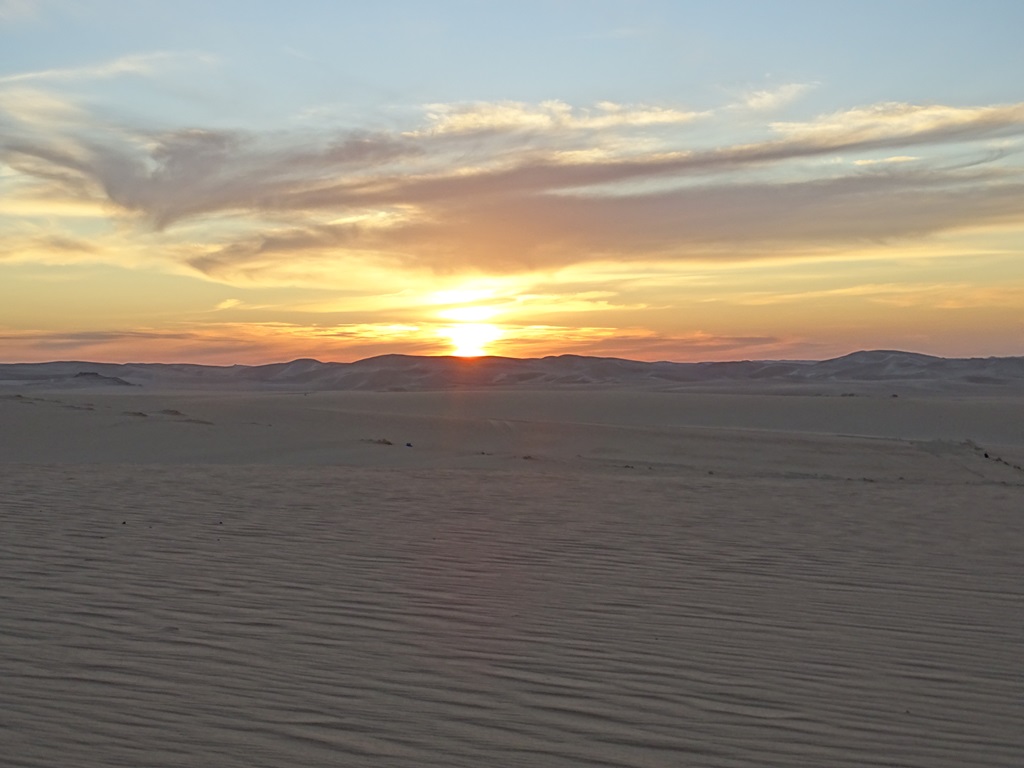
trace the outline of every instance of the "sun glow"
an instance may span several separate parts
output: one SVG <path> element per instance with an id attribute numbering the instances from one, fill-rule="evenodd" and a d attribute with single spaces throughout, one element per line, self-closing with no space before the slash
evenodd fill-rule
<path id="1" fill-rule="evenodd" d="M 448 326 L 439 332 L 441 336 L 450 340 L 453 347 L 452 355 L 462 357 L 475 357 L 489 354 L 488 346 L 503 336 L 502 332 L 496 325 L 475 323 L 464 323 L 458 325 Z"/>
<path id="2" fill-rule="evenodd" d="M 466 306 L 443 310 L 437 314 L 444 319 L 467 323 L 476 324 L 493 318 L 498 312 L 497 308 L 486 306 Z"/>

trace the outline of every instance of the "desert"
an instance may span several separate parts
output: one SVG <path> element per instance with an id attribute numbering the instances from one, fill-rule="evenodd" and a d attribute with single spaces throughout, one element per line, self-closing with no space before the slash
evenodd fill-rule
<path id="1" fill-rule="evenodd" d="M 865 354 L 833 365 L 828 378 L 652 381 L 647 368 L 575 358 L 573 381 L 508 376 L 532 363 L 413 358 L 374 362 L 375 375 L 351 390 L 319 382 L 311 363 L 302 382 L 265 381 L 245 366 L 166 375 L 88 365 L 0 367 L 0 469 L 4 619 L 0 656 L 5 762 L 13 766 L 336 766 L 675 766 L 1007 766 L 1022 756 L 1021 629 L 1024 451 L 1019 381 L 965 383 L 961 374 L 910 375 L 900 353 L 884 353 L 864 376 Z M 498 383 L 466 373 L 500 363 L 505 379 Z"/>
<path id="2" fill-rule="evenodd" d="M 1024 746 L 1024 2 L 813 2 L 809 0 L 520 0 L 516 2 L 277 0 L 0 0 L 0 768 L 1021 768 Z"/>

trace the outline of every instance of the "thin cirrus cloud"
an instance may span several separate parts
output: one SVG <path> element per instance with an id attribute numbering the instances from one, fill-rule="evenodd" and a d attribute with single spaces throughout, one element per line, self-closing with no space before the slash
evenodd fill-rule
<path id="1" fill-rule="evenodd" d="M 889 103 L 858 107 L 808 120 L 764 122 L 745 138 L 728 129 L 732 107 L 700 112 L 669 105 L 600 103 L 582 108 L 559 101 L 432 104 L 422 108 L 419 124 L 290 134 L 195 127 L 154 130 L 112 122 L 96 109 L 62 96 L 57 86 L 70 80 L 115 77 L 173 63 L 173 57 L 158 54 L 123 58 L 89 68 L 45 71 L 0 77 L 0 159 L 9 169 L 0 181 L 6 199 L 23 210 L 75 205 L 110 218 L 174 266 L 226 282 L 323 281 L 333 265 L 368 263 L 445 273 L 471 271 L 514 273 L 603 260 L 691 262 L 718 259 L 787 257 L 844 245 L 932 235 L 953 229 L 1018 224 L 1024 211 L 1024 172 L 1004 159 L 1017 150 L 1024 128 L 1024 103 L 970 107 Z M 744 103 L 752 115 L 784 107 L 809 88 L 795 84 L 748 95 Z M 102 260 L 95 247 L 81 252 Z"/>
<path id="2" fill-rule="evenodd" d="M 743 96 L 737 107 L 760 112 L 764 112 L 779 109 L 797 100 L 815 86 L 811 84 L 803 83 L 790 83 L 771 89 L 761 89 L 749 92 Z"/>
<path id="3" fill-rule="evenodd" d="M 0 0 L 0 23 L 30 18 L 35 15 L 41 3 L 40 0 Z"/>
<path id="4" fill-rule="evenodd" d="M 57 68 L 0 76 L 0 87 L 18 83 L 101 80 L 126 75 L 150 75 L 165 69 L 169 65 L 180 63 L 212 62 L 215 58 L 205 54 L 169 52 L 153 52 L 151 53 L 126 55 L 109 61 L 96 64 L 70 68 Z"/>
<path id="5" fill-rule="evenodd" d="M 428 127 L 411 132 L 411 135 L 460 134 L 490 132 L 557 131 L 598 130 L 612 128 L 686 124 L 708 114 L 657 106 L 616 104 L 611 102 L 600 102 L 592 108 L 576 108 L 557 99 L 534 105 L 521 102 L 480 102 L 465 104 L 434 104 L 425 106 Z"/>

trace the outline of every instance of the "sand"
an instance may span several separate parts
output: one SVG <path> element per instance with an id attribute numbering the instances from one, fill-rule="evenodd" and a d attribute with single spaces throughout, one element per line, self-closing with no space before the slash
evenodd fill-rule
<path id="1" fill-rule="evenodd" d="M 1024 763 L 1024 434 L 1020 397 L 858 397 L 629 391 L 297 392 L 51 391 L 7 387 L 0 396 L 0 595 L 0 742 L 5 766 L 146 766 L 1010 766 Z"/>

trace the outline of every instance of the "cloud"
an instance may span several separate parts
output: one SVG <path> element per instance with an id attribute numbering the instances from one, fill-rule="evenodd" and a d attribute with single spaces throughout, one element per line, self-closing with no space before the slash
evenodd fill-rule
<path id="1" fill-rule="evenodd" d="M 27 331 L 0 333 L 0 341 L 3 345 L 5 362 L 40 362 L 58 359 L 74 359 L 104 362 L 166 362 L 177 359 L 187 359 L 199 362 L 212 362 L 237 356 L 251 355 L 259 351 L 259 346 L 251 341 L 199 332 L 149 331 Z"/>
<path id="2" fill-rule="evenodd" d="M 14 236 L 10 235 L 0 238 L 0 262 L 23 263 L 64 264 L 95 260 L 100 248 L 96 243 L 89 240 L 60 232 L 42 231 L 38 228 L 31 228 L 28 232 Z"/>
<path id="3" fill-rule="evenodd" d="M 433 104 L 426 107 L 428 126 L 410 135 L 465 134 L 488 132 L 527 131 L 579 131 L 626 127 L 677 125 L 689 123 L 707 114 L 661 106 L 645 105 L 624 105 L 611 102 L 600 102 L 592 108 L 575 108 L 562 101 L 552 100 L 536 104 L 510 101 L 451 104 Z"/>
<path id="4" fill-rule="evenodd" d="M 447 352 L 448 346 L 441 335 L 430 329 L 424 331 L 414 326 L 358 324 L 328 328 L 284 323 L 211 323 L 182 330 L 88 331 L 73 332 L 32 330 L 0 333 L 0 343 L 5 362 L 40 362 L 58 359 L 74 359 L 104 362 L 171 362 L 181 360 L 204 364 L 230 365 L 244 359 L 251 364 L 278 362 L 299 357 L 314 357 L 324 360 L 354 360 L 385 353 L 436 354 Z"/>
<path id="5" fill-rule="evenodd" d="M 645 260 L 656 258 L 680 261 L 770 256 L 784 250 L 790 257 L 804 250 L 923 236 L 952 228 L 1018 223 L 1024 213 L 1024 180 L 1009 182 L 980 173 L 868 173 L 785 183 L 719 184 L 624 196 L 501 194 L 480 189 L 474 194 L 417 198 L 429 215 L 374 228 L 351 224 L 283 228 L 214 248 L 190 262 L 202 272 L 223 278 L 244 265 L 254 269 L 304 252 L 310 258 L 325 258 L 342 253 L 357 254 L 406 266 L 457 272 L 477 268 L 502 272 L 551 268 L 592 259 Z"/>
<path id="6" fill-rule="evenodd" d="M 860 166 L 864 166 L 895 163 L 901 163 L 912 162 L 921 158 L 913 156 L 891 156 L 886 158 L 874 159 L 862 159 L 854 161 L 854 165 Z"/>
<path id="7" fill-rule="evenodd" d="M 749 110 L 759 112 L 764 112 L 777 110 L 794 102 L 814 87 L 812 84 L 800 83 L 790 83 L 771 89 L 765 89 L 753 91 L 745 95 L 740 105 Z"/>
<path id="8" fill-rule="evenodd" d="M 50 132 L 54 132 L 77 121 L 88 123 L 91 117 L 68 99 L 51 92 L 25 85 L 0 87 L 0 129 L 3 137 L 10 141 L 12 136 L 16 136 L 20 129 L 33 128 Z M 40 136 L 36 134 L 36 140 L 43 141 L 47 139 L 51 142 L 55 140 L 56 136 Z"/>
<path id="9" fill-rule="evenodd" d="M 951 229 L 1016 224 L 1024 214 L 1024 172 L 1003 160 L 1013 148 L 989 151 L 988 142 L 1024 135 L 1024 104 L 971 107 L 895 104 L 868 105 L 800 122 L 768 122 L 768 139 L 710 144 L 687 133 L 697 114 L 680 108 L 604 103 L 581 109 L 556 101 L 532 105 L 516 102 L 433 105 L 425 109 L 421 124 L 408 130 L 342 130 L 296 134 L 184 128 L 156 132 L 108 125 L 99 117 L 32 88 L 19 94 L 0 89 L 0 159 L 14 176 L 0 177 L 0 191 L 81 203 L 118 212 L 131 233 L 179 264 L 224 282 L 346 280 L 346 265 L 362 263 L 439 272 L 544 270 L 592 260 L 693 260 L 786 257 L 857 243 L 924 237 Z M 772 97 L 780 103 L 800 90 L 787 85 Z M 63 108 L 78 110 L 74 121 L 58 119 Z M 706 130 L 729 116 L 706 117 Z M 857 154 L 884 153 L 884 161 Z"/>
<path id="10" fill-rule="evenodd" d="M 47 81 L 63 81 L 104 79 L 124 75 L 147 75 L 152 74 L 169 64 L 190 63 L 198 62 L 209 63 L 215 60 L 212 56 L 196 53 L 162 52 L 153 52 L 141 54 L 130 54 L 103 63 L 70 68 L 58 68 L 0 76 L 0 87 L 16 83 Z"/>
<path id="11" fill-rule="evenodd" d="M 0 333 L 5 362 L 43 362 L 58 359 L 129 363 L 184 361 L 227 366 L 244 359 L 250 364 L 269 363 L 309 356 L 324 361 L 353 361 L 383 354 L 451 354 L 451 324 L 418 325 L 374 323 L 357 323 L 328 327 L 275 323 L 212 323 L 183 330 L 89 331 L 21 331 Z M 777 357 L 792 348 L 793 340 L 767 336 L 728 336 L 699 331 L 681 335 L 659 334 L 645 329 L 578 326 L 500 325 L 501 339 L 488 347 L 489 354 L 523 357 L 549 355 L 552 339 L 557 339 L 561 354 L 597 355 L 646 360 L 685 359 L 703 360 Z"/>
<path id="12" fill-rule="evenodd" d="M 771 127 L 791 142 L 801 142 L 830 147 L 894 147 L 1021 134 L 1024 127 L 1024 103 L 967 108 L 941 105 L 917 105 L 901 103 L 883 103 L 825 115 L 809 122 L 774 122 Z"/>
<path id="13" fill-rule="evenodd" d="M 42 0 L 0 0 L 0 23 L 17 21 L 34 17 L 42 4 Z"/>
<path id="14" fill-rule="evenodd" d="M 373 168 L 420 151 L 399 138 L 357 131 L 322 139 L 316 148 L 301 145 L 281 146 L 240 131 L 190 129 L 158 134 L 142 134 L 115 141 L 100 131 L 78 134 L 72 129 L 37 138 L 28 130 L 13 130 L 0 140 L 0 159 L 30 178 L 61 181 L 72 194 L 108 201 L 126 212 L 142 213 L 159 229 L 186 218 L 225 211 L 270 210 L 286 208 L 288 197 L 313 194 L 317 188 L 327 185 L 340 175 L 359 183 L 361 169 Z"/>

